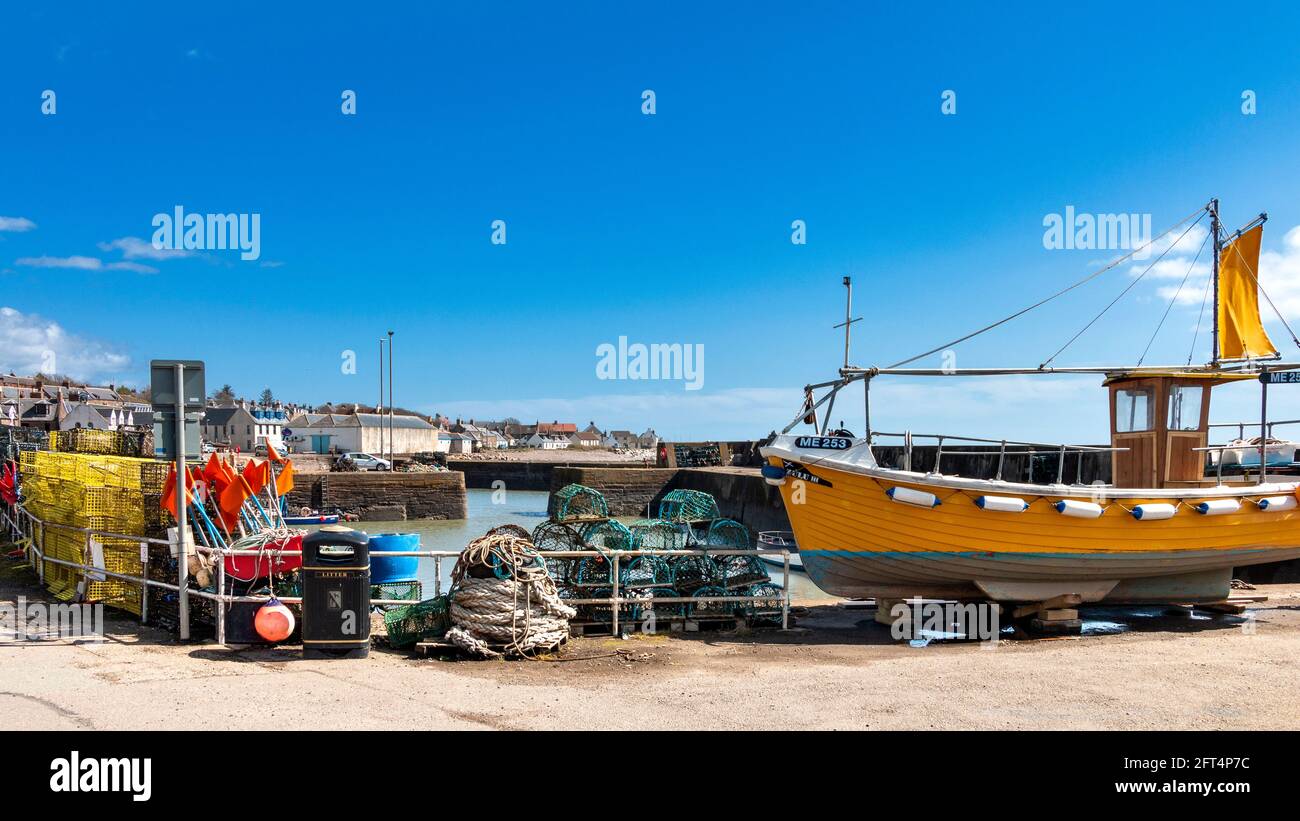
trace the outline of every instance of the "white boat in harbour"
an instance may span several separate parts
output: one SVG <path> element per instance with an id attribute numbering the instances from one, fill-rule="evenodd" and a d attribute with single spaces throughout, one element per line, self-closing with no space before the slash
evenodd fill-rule
<path id="1" fill-rule="evenodd" d="M 789 551 L 789 565 L 792 571 L 804 571 L 802 560 L 798 553 L 798 548 L 792 531 L 763 531 L 758 534 L 758 550 L 771 550 L 775 552 L 760 554 L 760 558 L 766 563 L 779 567 L 784 567 L 785 561 L 785 553 L 780 551 Z"/>

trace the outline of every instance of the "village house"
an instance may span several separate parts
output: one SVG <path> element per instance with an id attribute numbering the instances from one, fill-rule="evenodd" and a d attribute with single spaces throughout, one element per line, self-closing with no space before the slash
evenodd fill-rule
<path id="1" fill-rule="evenodd" d="M 293 432 L 293 450 L 299 452 L 322 453 L 364 452 L 378 456 L 390 450 L 390 422 L 387 414 L 365 413 L 330 413 L 321 415 L 312 422 L 305 413 L 289 421 L 288 426 Z M 423 452 L 433 452 L 439 448 L 439 437 L 435 427 L 419 416 L 397 414 L 391 419 L 392 453 L 399 455 Z"/>
<path id="2" fill-rule="evenodd" d="M 601 444 L 601 436 L 597 433 L 586 430 L 575 433 L 569 437 L 570 444 L 580 447 L 599 447 Z"/>
<path id="3" fill-rule="evenodd" d="M 258 442 L 254 433 L 255 419 L 244 407 L 210 407 L 205 408 L 203 418 L 200 423 L 200 431 L 203 438 L 214 445 L 237 448 L 242 452 L 252 452 Z"/>
<path id="4" fill-rule="evenodd" d="M 638 447 L 638 437 L 630 431 L 626 430 L 613 430 L 608 433 L 607 437 L 612 440 L 613 446 L 622 449 L 630 449 Z"/>
<path id="5" fill-rule="evenodd" d="M 535 433 L 523 440 L 525 446 L 549 450 L 562 449 L 569 448 L 571 444 L 570 440 L 564 436 L 560 435 L 552 435 L 539 433 Z"/>

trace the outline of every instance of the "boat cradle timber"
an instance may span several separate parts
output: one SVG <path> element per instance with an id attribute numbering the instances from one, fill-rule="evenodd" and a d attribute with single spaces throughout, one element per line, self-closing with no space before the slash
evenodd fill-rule
<path id="1" fill-rule="evenodd" d="M 1215 323 L 1212 362 L 1204 366 L 1052 367 L 945 370 L 906 367 L 920 356 L 887 368 L 850 368 L 846 320 L 845 364 L 838 379 L 805 388 L 804 404 L 785 431 L 762 449 L 765 479 L 779 487 L 808 577 L 833 595 L 893 600 L 912 597 L 1019 602 L 1196 603 L 1226 599 L 1234 567 L 1300 558 L 1300 516 L 1296 481 L 1269 480 L 1266 468 L 1228 484 L 1205 475 L 1206 453 L 1223 449 L 1207 445 L 1210 392 L 1213 386 L 1300 367 L 1282 362 L 1260 323 L 1255 274 L 1263 216 L 1222 244 L 1215 200 L 1205 206 L 1214 240 Z M 1103 374 L 1110 399 L 1111 447 L 1048 445 L 933 435 L 938 442 L 933 470 L 912 470 L 913 433 L 889 434 L 870 430 L 870 384 L 884 375 L 952 377 L 997 374 Z M 991 442 L 998 457 L 997 477 L 971 478 L 941 473 L 945 443 Z M 867 436 L 828 429 L 836 394 L 859 380 L 865 385 Z M 1064 469 L 1067 454 L 1077 459 L 1091 450 L 1111 453 L 1110 484 L 1068 484 Z M 1002 480 L 1002 462 L 1012 453 L 1051 460 L 1055 481 L 1046 484 Z M 872 447 L 885 437 L 904 437 L 904 464 L 890 468 L 879 463 Z M 790 433 L 800 423 L 812 425 L 812 436 Z"/>

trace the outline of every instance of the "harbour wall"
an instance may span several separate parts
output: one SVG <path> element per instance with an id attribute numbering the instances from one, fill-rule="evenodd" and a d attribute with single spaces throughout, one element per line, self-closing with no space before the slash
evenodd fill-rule
<path id="1" fill-rule="evenodd" d="M 463 460 L 450 458 L 447 463 L 450 470 L 464 473 L 466 487 L 476 489 L 493 489 L 493 482 L 503 481 L 507 490 L 549 491 L 552 486 L 552 473 L 556 468 L 573 466 L 568 464 L 544 462 L 475 460 Z M 645 468 L 645 463 L 637 461 L 622 462 L 602 462 L 598 467 L 631 468 Z"/>
<path id="2" fill-rule="evenodd" d="M 465 477 L 461 472 L 449 471 L 433 473 L 348 472 L 320 474 L 300 474 L 295 477 L 295 486 L 288 496 L 287 507 L 291 511 L 304 506 L 331 512 L 337 508 L 346 513 L 354 513 L 369 521 L 413 519 L 465 519 L 468 513 Z"/>
<path id="3" fill-rule="evenodd" d="M 605 497 L 611 516 L 654 516 L 659 503 L 668 492 L 678 489 L 699 490 L 714 496 L 724 517 L 740 521 L 753 531 L 786 530 L 790 527 L 778 489 L 767 484 L 755 468 L 618 468 L 583 466 L 563 466 L 553 470 L 551 492 L 571 483 L 581 484 L 600 491 Z"/>

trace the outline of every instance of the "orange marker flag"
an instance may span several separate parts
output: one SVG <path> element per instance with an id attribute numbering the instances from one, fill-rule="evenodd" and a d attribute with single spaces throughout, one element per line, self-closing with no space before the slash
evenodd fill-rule
<path id="1" fill-rule="evenodd" d="M 259 463 L 250 459 L 243 470 L 242 475 L 250 490 L 250 495 L 255 495 L 261 491 L 269 481 L 270 473 L 269 462 L 265 461 Z"/>
<path id="2" fill-rule="evenodd" d="M 160 507 L 172 513 L 173 517 L 179 519 L 176 503 L 176 488 L 177 476 L 174 467 L 169 472 L 160 500 Z M 190 491 L 193 486 L 193 478 L 186 472 L 186 504 L 193 503 L 193 496 Z"/>
<path id="3" fill-rule="evenodd" d="M 234 480 L 221 493 L 219 501 L 220 510 L 228 517 L 238 520 L 238 514 L 245 501 L 253 494 L 243 477 L 236 475 Z"/>
<path id="4" fill-rule="evenodd" d="M 276 479 L 275 486 L 277 496 L 285 496 L 293 489 L 294 485 L 293 477 L 294 475 L 294 469 L 291 459 L 286 459 L 283 464 L 281 471 Z M 1300 487 L 1296 490 L 1300 494 Z"/>
<path id="5" fill-rule="evenodd" d="M 225 474 L 222 468 L 222 464 L 214 451 L 210 457 L 202 472 L 205 479 L 211 483 L 217 480 L 224 478 Z"/>
<path id="6" fill-rule="evenodd" d="M 285 459 L 280 455 L 269 441 L 267 443 L 267 449 L 270 460 L 279 463 L 284 463 Z"/>

